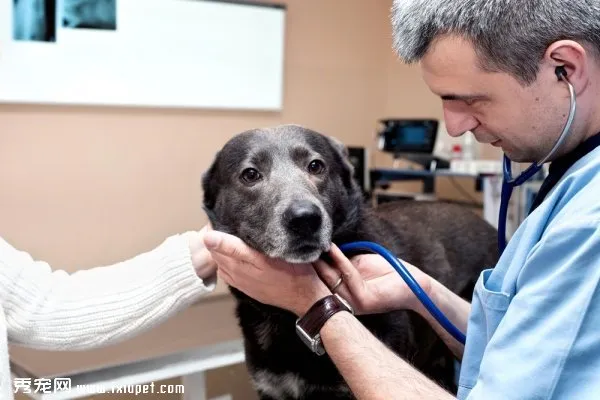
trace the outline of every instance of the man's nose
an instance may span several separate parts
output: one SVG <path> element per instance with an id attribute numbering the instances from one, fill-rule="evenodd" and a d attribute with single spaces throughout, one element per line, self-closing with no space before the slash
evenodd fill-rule
<path id="1" fill-rule="evenodd" d="M 478 120 L 469 113 L 460 111 L 452 110 L 445 106 L 444 107 L 444 120 L 448 134 L 453 137 L 458 137 L 468 131 L 473 131 L 479 124 Z"/>

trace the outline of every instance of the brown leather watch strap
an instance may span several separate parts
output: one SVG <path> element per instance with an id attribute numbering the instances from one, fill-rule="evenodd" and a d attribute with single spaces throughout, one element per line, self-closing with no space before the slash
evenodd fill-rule
<path id="1" fill-rule="evenodd" d="M 298 320 L 298 324 L 309 336 L 313 337 L 317 335 L 327 320 L 336 313 L 342 311 L 347 311 L 352 312 L 351 307 L 343 302 L 336 294 L 325 297 L 316 302 L 306 313 L 305 315 Z"/>

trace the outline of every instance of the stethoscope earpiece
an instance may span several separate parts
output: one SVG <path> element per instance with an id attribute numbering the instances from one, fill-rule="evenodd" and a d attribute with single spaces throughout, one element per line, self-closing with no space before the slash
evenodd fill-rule
<path id="1" fill-rule="evenodd" d="M 566 79 L 568 75 L 564 66 L 557 66 L 555 70 L 555 74 L 556 74 L 558 79 L 560 80 L 562 79 Z"/>

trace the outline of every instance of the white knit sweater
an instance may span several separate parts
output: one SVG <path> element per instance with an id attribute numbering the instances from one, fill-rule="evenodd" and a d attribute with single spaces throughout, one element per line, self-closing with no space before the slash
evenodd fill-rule
<path id="1" fill-rule="evenodd" d="M 54 350 L 72 350 L 89 349 L 115 343 L 136 335 L 166 320 L 214 289 L 217 280 L 213 278 L 203 283 L 192 267 L 187 233 L 169 237 L 155 249 L 115 265 L 99 267 L 70 274 L 60 270 L 53 271 L 47 263 L 35 260 L 27 253 L 16 249 L 0 237 L 0 399 L 14 399 L 9 363 L 8 342 L 39 349 Z"/>

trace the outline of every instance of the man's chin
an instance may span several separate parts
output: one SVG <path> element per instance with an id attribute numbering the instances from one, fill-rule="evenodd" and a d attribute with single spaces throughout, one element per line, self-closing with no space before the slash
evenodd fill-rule
<path id="1" fill-rule="evenodd" d="M 516 154 L 508 152 L 505 151 L 504 153 L 512 162 L 517 163 L 522 163 L 527 164 L 536 162 L 540 160 L 537 160 L 533 159 L 533 157 L 521 154 Z"/>

